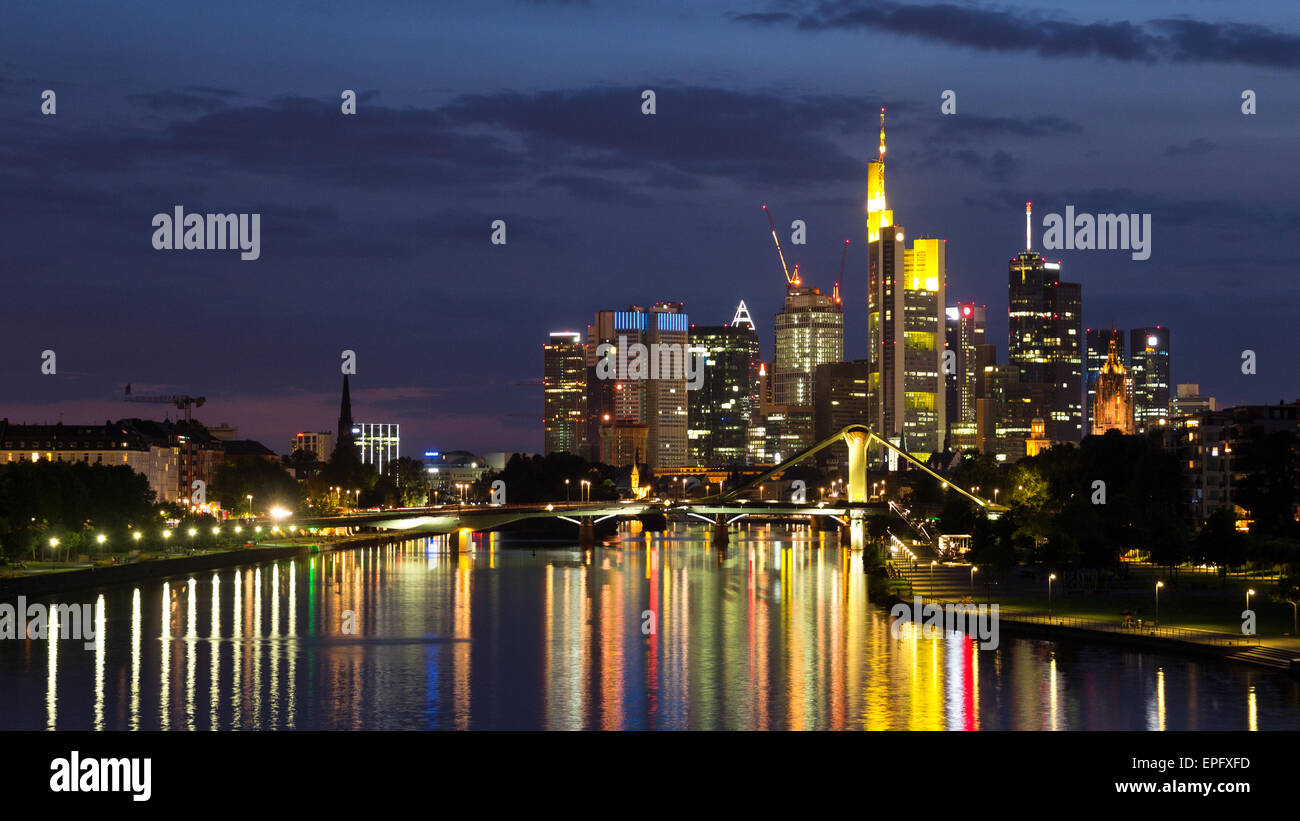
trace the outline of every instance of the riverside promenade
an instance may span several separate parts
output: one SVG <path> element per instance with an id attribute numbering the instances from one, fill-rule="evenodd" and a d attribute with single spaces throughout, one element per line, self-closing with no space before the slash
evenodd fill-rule
<path id="1" fill-rule="evenodd" d="M 937 604 L 969 602 L 999 604 L 999 627 L 1008 633 L 1052 639 L 1094 641 L 1213 656 L 1226 660 L 1300 675 L 1300 639 L 1291 629 L 1291 608 L 1265 599 L 1262 583 L 1251 607 L 1268 608 L 1269 620 L 1262 623 L 1258 635 L 1246 635 L 1234 629 L 1246 598 L 1238 600 L 1234 588 L 1250 584 L 1249 580 L 1232 579 L 1232 587 L 1217 590 L 1218 576 L 1188 573 L 1179 579 L 1179 586 L 1161 587 L 1160 620 L 1155 606 L 1155 584 L 1163 567 L 1138 566 L 1128 584 L 1097 594 L 1073 591 L 1055 579 L 1049 598 L 1045 576 L 1013 571 L 1004 578 L 968 564 L 952 564 L 899 562 L 894 564 L 899 578 L 909 583 L 912 594 Z"/>

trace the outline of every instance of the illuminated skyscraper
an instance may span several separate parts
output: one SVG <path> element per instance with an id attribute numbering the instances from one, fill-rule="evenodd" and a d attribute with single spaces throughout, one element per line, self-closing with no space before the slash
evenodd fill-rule
<path id="1" fill-rule="evenodd" d="M 701 388 L 688 391 L 689 426 L 688 445 L 691 463 L 696 466 L 717 467 L 746 464 L 749 427 L 759 409 L 759 340 L 743 300 L 732 323 L 719 326 L 692 326 L 689 332 L 690 350 L 703 356 L 705 363 Z"/>
<path id="2" fill-rule="evenodd" d="M 883 177 L 885 146 L 882 108 L 880 155 L 869 163 L 867 217 L 868 255 L 868 358 L 870 373 L 868 388 L 870 426 L 880 434 L 920 456 L 941 450 L 946 429 L 946 391 L 941 371 L 945 332 L 946 240 L 926 238 L 914 240 L 912 248 L 906 248 L 904 227 L 893 222 L 893 213 L 887 206 Z"/>
<path id="3" fill-rule="evenodd" d="M 659 302 L 648 308 L 633 305 L 623 311 L 599 311 L 588 328 L 587 363 L 587 449 L 592 458 L 600 458 L 600 441 L 610 439 L 600 428 L 618 423 L 643 424 L 647 430 L 646 448 L 639 456 L 655 469 L 688 467 L 688 408 L 684 358 L 688 348 L 688 319 L 682 303 Z M 598 379 L 598 351 L 601 343 L 620 345 L 620 337 L 625 345 L 669 346 L 677 354 L 664 361 L 664 374 L 651 378 Z"/>
<path id="4" fill-rule="evenodd" d="M 811 406 L 813 402 L 813 383 L 816 367 L 820 364 L 843 361 L 843 317 L 841 305 L 834 296 L 821 294 L 820 289 L 804 287 L 796 281 L 788 285 L 783 309 L 775 316 L 775 359 L 773 369 L 773 395 L 775 405 Z"/>
<path id="5" fill-rule="evenodd" d="M 1135 427 L 1140 432 L 1169 419 L 1171 374 L 1170 359 L 1170 329 L 1157 326 L 1132 329 L 1130 333 L 1130 368 L 1133 384 Z"/>
<path id="6" fill-rule="evenodd" d="M 977 415 L 976 402 L 979 397 L 978 389 L 983 365 L 979 348 L 985 344 L 986 306 L 960 302 L 946 309 L 946 350 L 953 351 L 950 357 L 945 354 L 945 362 L 951 363 L 951 369 L 945 365 L 946 406 L 945 410 L 949 449 L 978 449 Z"/>
<path id="7" fill-rule="evenodd" d="M 544 347 L 544 454 L 558 452 L 581 454 L 585 442 L 587 390 L 586 379 L 586 347 L 579 332 L 556 332 L 550 334 L 549 341 Z"/>
<path id="8" fill-rule="evenodd" d="M 1032 416 L 1044 418 L 1046 437 L 1055 442 L 1078 442 L 1083 436 L 1083 337 L 1080 284 L 1060 281 L 1060 262 L 1049 262 L 1028 247 L 1009 262 L 1009 319 L 1008 362 L 1020 369 L 1022 383 L 1047 386 L 1049 391 L 1032 391 L 1046 406 L 1032 408 Z"/>

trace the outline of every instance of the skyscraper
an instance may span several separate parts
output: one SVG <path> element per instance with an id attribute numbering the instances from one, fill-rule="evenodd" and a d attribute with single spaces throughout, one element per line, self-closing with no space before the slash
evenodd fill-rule
<path id="1" fill-rule="evenodd" d="M 544 454 L 558 452 L 581 454 L 585 443 L 587 390 L 586 379 L 586 347 L 578 332 L 553 332 L 544 346 L 543 380 L 544 400 Z"/>
<path id="2" fill-rule="evenodd" d="M 1008 361 L 1020 369 L 1022 383 L 1049 386 L 1048 391 L 1032 391 L 1038 398 L 1028 397 L 1033 402 L 1045 402 L 1045 406 L 1033 408 L 1032 416 L 1044 418 L 1046 438 L 1056 442 L 1078 442 L 1083 434 L 1083 337 L 1080 284 L 1060 281 L 1060 263 L 1047 262 L 1042 255 L 1032 252 L 1027 230 L 1027 247 L 1009 262 L 1009 320 Z M 1027 202 L 1026 215 L 1028 229 L 1030 212 Z"/>
<path id="3" fill-rule="evenodd" d="M 980 358 L 981 346 L 985 345 L 986 306 L 960 302 L 946 309 L 946 350 L 953 351 L 951 356 L 945 355 L 945 365 L 947 445 L 950 449 L 976 449 L 978 444 L 976 399 L 980 396 L 977 391 L 984 362 Z"/>
<path id="4" fill-rule="evenodd" d="M 632 305 L 625 311 L 597 311 L 593 325 L 588 327 L 587 366 L 587 424 L 588 452 L 600 459 L 602 438 L 610 439 L 601 427 L 622 423 L 646 425 L 646 450 L 640 454 L 653 470 L 688 467 L 688 408 L 684 358 L 688 348 L 688 319 L 683 303 L 658 302 L 648 308 Z M 635 345 L 660 346 L 663 351 L 676 350 L 677 369 L 666 367 L 653 378 L 627 378 L 626 373 L 610 379 L 600 379 L 597 368 L 600 343 L 631 346 Z"/>
<path id="5" fill-rule="evenodd" d="M 814 441 L 821 441 L 851 424 L 867 424 L 869 407 L 867 387 L 870 375 L 870 363 L 866 360 L 855 360 L 851 362 L 828 363 L 818 366 L 815 376 L 814 429 Z M 825 465 L 836 468 L 847 460 L 848 451 L 845 443 L 839 442 L 819 453 L 819 460 Z"/>
<path id="6" fill-rule="evenodd" d="M 945 334 L 946 240 L 925 238 L 915 240 L 911 249 L 906 248 L 904 227 L 894 224 L 892 211 L 887 208 L 883 174 L 885 149 L 884 112 L 882 108 L 879 157 L 869 162 L 867 216 L 868 258 L 868 360 L 871 371 L 868 387 L 870 426 L 881 435 L 922 456 L 941 449 L 946 427 L 946 393 L 941 368 Z"/>
<path id="7" fill-rule="evenodd" d="M 1086 366 L 1085 429 L 1091 433 L 1093 429 L 1093 415 L 1096 398 L 1096 386 L 1102 367 L 1108 362 L 1110 346 L 1113 341 L 1117 354 L 1117 359 L 1122 365 L 1126 362 L 1123 330 L 1109 329 L 1087 329 L 1085 334 L 1086 344 Z M 1125 378 L 1130 396 L 1132 392 L 1132 379 L 1126 368 Z"/>
<path id="8" fill-rule="evenodd" d="M 1130 333 L 1130 369 L 1132 373 L 1133 387 L 1135 427 L 1140 432 L 1169 419 L 1171 374 L 1170 351 L 1170 329 L 1159 326 L 1132 329 Z"/>
<path id="9" fill-rule="evenodd" d="M 759 340 L 746 306 L 742 300 L 731 323 L 719 326 L 691 326 L 689 333 L 690 352 L 704 357 L 704 379 L 699 389 L 688 391 L 688 447 L 691 465 L 709 467 L 743 465 L 748 461 L 747 454 L 749 428 L 759 409 Z"/>
<path id="10" fill-rule="evenodd" d="M 843 360 L 843 317 L 841 304 L 832 295 L 823 295 L 818 288 L 803 287 L 797 279 L 788 284 L 783 308 L 775 317 L 775 359 L 773 369 L 773 387 L 774 403 L 780 405 L 811 406 L 813 399 L 813 379 L 817 365 Z"/>

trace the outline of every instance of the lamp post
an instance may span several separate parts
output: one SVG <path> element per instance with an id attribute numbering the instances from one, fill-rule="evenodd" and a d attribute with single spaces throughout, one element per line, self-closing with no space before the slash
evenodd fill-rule
<path id="1" fill-rule="evenodd" d="M 248 499 L 249 507 L 248 511 L 249 519 L 253 517 L 253 494 L 249 494 L 245 497 Z"/>
<path id="2" fill-rule="evenodd" d="M 937 563 L 937 560 L 932 560 L 930 564 L 930 595 L 933 596 L 934 586 L 934 568 Z"/>
<path id="3" fill-rule="evenodd" d="M 1048 583 L 1049 593 L 1049 619 L 1053 616 L 1052 597 L 1052 582 L 1056 579 L 1056 575 L 1053 573 L 1049 575 Z"/>
<path id="4" fill-rule="evenodd" d="M 591 482 L 585 479 L 580 481 L 582 496 L 586 502 L 590 502 L 590 494 Z"/>
<path id="5" fill-rule="evenodd" d="M 566 505 L 570 504 L 570 478 L 565 478 L 564 482 L 566 490 Z"/>
<path id="6" fill-rule="evenodd" d="M 1160 590 L 1164 585 L 1163 581 L 1157 581 L 1155 587 L 1155 624 L 1159 625 L 1159 594 Z"/>
<path id="7" fill-rule="evenodd" d="M 1250 597 L 1256 593 L 1253 589 L 1248 589 L 1246 593 L 1246 610 L 1250 610 Z"/>
<path id="8" fill-rule="evenodd" d="M 974 573 L 978 572 L 978 566 L 972 565 L 970 573 L 970 593 L 973 598 L 973 579 Z"/>

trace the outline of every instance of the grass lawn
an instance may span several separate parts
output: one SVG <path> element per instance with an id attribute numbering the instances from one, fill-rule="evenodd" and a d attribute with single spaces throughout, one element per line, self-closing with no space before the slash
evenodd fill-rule
<path id="1" fill-rule="evenodd" d="M 1242 623 L 1240 615 L 1245 608 L 1245 591 L 1182 591 L 1161 589 L 1158 620 L 1162 626 L 1192 628 L 1240 634 Z M 1052 599 L 1053 614 L 1119 623 L 1122 619 L 1121 612 L 1126 609 L 1136 616 L 1139 607 L 1143 621 L 1155 620 L 1155 593 L 1141 595 L 1126 590 L 1091 596 L 1072 595 L 1068 596 L 1054 595 Z M 1291 605 L 1269 601 L 1265 595 L 1251 596 L 1251 609 L 1255 611 L 1257 619 L 1257 635 L 1264 637 L 1279 637 L 1293 634 L 1293 611 Z M 1022 613 L 1046 614 L 1049 610 L 1047 596 L 1014 596 L 1004 597 L 994 595 L 994 599 L 1007 614 Z"/>

